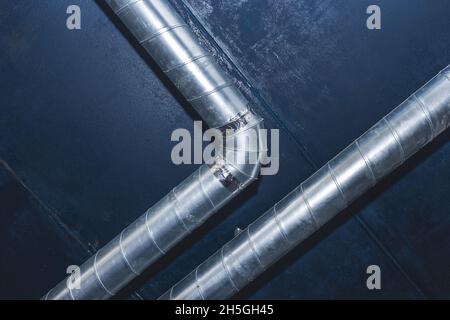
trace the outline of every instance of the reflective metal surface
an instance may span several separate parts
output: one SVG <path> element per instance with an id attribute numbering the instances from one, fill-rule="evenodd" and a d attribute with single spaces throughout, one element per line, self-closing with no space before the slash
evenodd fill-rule
<path id="1" fill-rule="evenodd" d="M 266 150 L 265 141 L 261 136 L 262 119 L 250 110 L 249 104 L 214 60 L 198 43 L 194 35 L 172 7 L 164 0 L 108 0 L 107 2 L 168 76 L 184 96 L 211 127 L 217 127 L 223 134 L 226 142 L 233 142 L 233 147 L 225 149 L 223 156 L 219 156 L 211 166 L 205 164 L 190 176 L 81 266 L 80 288 L 68 288 L 66 280 L 61 281 L 57 286 L 48 292 L 44 299 L 106 299 L 111 297 L 169 250 L 259 176 L 260 160 Z M 256 139 L 248 141 L 249 132 L 253 132 Z M 232 133 L 227 133 L 228 128 L 237 129 Z M 242 161 L 251 158 L 254 162 Z"/>
<path id="2" fill-rule="evenodd" d="M 449 127 L 450 123 L 450 65 L 395 109 L 329 162 L 266 213 L 194 270 L 185 278 L 165 293 L 160 299 L 226 299 L 237 293 L 286 253 L 311 235 L 356 199 Z"/>
<path id="3" fill-rule="evenodd" d="M 187 25 L 166 0 L 108 0 L 106 1 L 170 79 L 206 122 L 212 127 L 219 127 L 228 123 L 239 114 L 245 113 L 248 108 L 248 102 L 237 90 L 230 79 L 217 64 L 214 58 L 204 49 L 200 45 L 196 37 Z"/>

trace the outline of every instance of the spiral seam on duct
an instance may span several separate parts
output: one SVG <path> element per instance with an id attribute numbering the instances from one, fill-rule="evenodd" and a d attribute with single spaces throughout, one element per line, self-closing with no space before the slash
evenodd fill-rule
<path id="1" fill-rule="evenodd" d="M 395 169 L 450 126 L 450 65 L 355 141 L 272 208 L 249 226 L 246 231 L 242 232 L 199 266 L 192 272 L 162 295 L 159 299 L 225 299 L 232 296 L 248 284 L 286 253 L 311 235 L 327 222 L 334 217 L 362 194 Z"/>
<path id="2" fill-rule="evenodd" d="M 211 165 L 203 165 L 145 213 L 82 265 L 79 278 L 68 277 L 47 293 L 43 299 L 105 299 L 110 298 L 196 228 L 250 183 L 257 179 L 260 169 L 260 162 L 266 150 L 265 141 L 262 137 L 263 120 L 250 109 L 249 103 L 214 59 L 200 44 L 193 33 L 171 5 L 165 0 L 105 0 L 183 95 L 192 105 L 208 125 L 221 131 L 227 140 L 233 140 L 233 148 L 228 150 Z M 246 143 L 247 133 L 251 130 L 255 131 L 257 139 L 251 142 L 246 149 L 238 148 Z M 257 161 L 253 164 L 235 162 L 233 159 L 244 159 L 254 154 Z M 67 285 L 79 279 L 80 287 Z M 236 133 L 226 134 L 228 128 L 236 128 Z"/>

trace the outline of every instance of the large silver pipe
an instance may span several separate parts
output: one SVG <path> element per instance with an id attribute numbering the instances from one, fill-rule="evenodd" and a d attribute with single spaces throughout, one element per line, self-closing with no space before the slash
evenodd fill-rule
<path id="1" fill-rule="evenodd" d="M 450 123 L 450 65 L 413 95 L 380 121 L 272 208 L 198 267 L 185 278 L 165 293 L 160 299 L 225 299 L 234 295 L 290 250 L 310 236 L 362 194 L 391 172 L 447 128 Z"/>
<path id="2" fill-rule="evenodd" d="M 202 166 L 144 214 L 81 266 L 81 272 L 78 279 L 69 278 L 62 281 L 54 288 L 47 293 L 44 299 L 106 299 L 111 297 L 179 242 L 243 189 L 258 177 L 260 169 L 260 160 L 265 151 L 265 140 L 261 135 L 262 119 L 250 110 L 248 102 L 210 54 L 198 44 L 196 37 L 170 4 L 165 0 L 105 0 L 110 6 L 206 122 L 211 127 L 217 128 L 223 133 L 227 148 L 222 156 L 218 156 L 213 164 Z"/>

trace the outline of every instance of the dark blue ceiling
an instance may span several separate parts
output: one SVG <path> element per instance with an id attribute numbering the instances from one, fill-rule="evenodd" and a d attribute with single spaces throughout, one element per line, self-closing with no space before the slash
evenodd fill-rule
<path id="1" fill-rule="evenodd" d="M 67 265 L 81 263 L 194 170 L 195 166 L 174 166 L 170 160 L 171 132 L 176 128 L 193 129 L 192 121 L 198 117 L 102 1 L 82 0 L 38 1 L 1 1 L 0 8 L 0 267 L 0 298 L 38 298 L 64 277 Z M 450 1 L 400 0 L 395 1 L 333 0 L 172 0 L 176 7 L 265 119 L 267 128 L 280 128 L 280 171 L 278 175 L 265 177 L 247 190 L 123 292 L 122 297 L 154 299 L 233 237 L 234 228 L 246 226 L 450 62 Z M 240 294 L 239 298 L 450 298 L 450 135 L 448 131 L 308 241 L 278 263 Z M 82 9 L 82 30 L 70 31 L 65 27 L 66 7 L 77 3 Z M 365 26 L 367 6 L 378 3 L 382 11 L 382 30 L 370 31 Z M 382 290 L 369 291 L 366 287 L 366 267 L 373 264 L 380 265 L 382 272 Z"/>

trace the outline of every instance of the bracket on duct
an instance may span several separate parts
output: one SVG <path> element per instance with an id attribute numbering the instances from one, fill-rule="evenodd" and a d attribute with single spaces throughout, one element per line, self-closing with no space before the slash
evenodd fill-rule
<path id="1" fill-rule="evenodd" d="M 258 177 L 260 170 L 260 162 L 266 151 L 266 145 L 261 132 L 263 120 L 250 109 L 249 103 L 209 53 L 200 46 L 196 37 L 170 4 L 165 0 L 105 0 L 109 5 L 209 126 L 220 129 L 226 135 L 228 127 L 237 129 L 232 135 L 225 136 L 228 141 L 233 140 L 235 148 L 229 149 L 211 166 L 203 165 L 195 172 L 174 189 L 81 266 L 80 288 L 72 288 L 66 284 L 68 279 L 62 281 L 45 295 L 44 299 L 66 299 L 70 300 L 87 299 L 105 299 L 110 298 L 218 210 Z M 247 136 L 251 130 L 256 138 L 248 142 Z M 241 159 L 257 159 L 256 163 L 249 163 Z"/>

